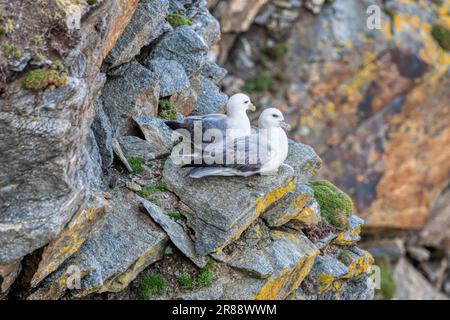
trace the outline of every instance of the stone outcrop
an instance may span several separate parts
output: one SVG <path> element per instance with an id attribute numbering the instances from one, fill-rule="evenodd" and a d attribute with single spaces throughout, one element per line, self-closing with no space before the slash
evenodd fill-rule
<path id="1" fill-rule="evenodd" d="M 227 72 L 210 59 L 220 38 L 219 22 L 207 11 L 205 1 L 163 0 L 125 1 L 104 1 L 55 4 L 63 15 L 63 36 L 47 43 L 49 63 L 36 64 L 41 57 L 34 51 L 20 59 L 0 80 L 6 84 L 0 104 L 0 148 L 4 153 L 0 178 L 0 297 L 13 290 L 14 297 L 33 299 L 63 299 L 95 297 L 99 294 L 129 294 L 128 298 L 141 294 L 139 287 L 148 270 L 156 270 L 180 283 L 178 270 L 157 267 L 170 259 L 182 270 L 192 271 L 196 277 L 191 286 L 178 284 L 168 289 L 165 298 L 198 299 L 235 299 L 372 298 L 373 290 L 368 273 L 372 257 L 357 247 L 363 221 L 355 216 L 344 216 L 346 227 L 332 225 L 322 215 L 320 202 L 310 181 L 321 167 L 322 161 L 311 146 L 290 140 L 288 159 L 276 175 L 266 176 L 190 179 L 168 156 L 175 142 L 164 120 L 180 118 L 187 115 L 222 111 L 229 97 L 219 87 Z M 251 15 L 229 29 L 230 33 L 246 31 L 259 10 L 268 1 L 253 1 L 249 7 Z M 230 1 L 221 21 L 229 25 L 238 16 L 240 1 Z M 22 85 L 26 78 L 30 84 L 42 80 L 36 87 Z M 173 14 L 182 15 L 181 24 L 172 20 Z M 20 284 L 15 289 L 10 287 L 18 276 Z M 7 34 L 12 44 L 18 44 L 13 35 Z M 34 18 L 40 11 L 23 13 Z M 43 79 L 28 78 L 37 72 Z"/>

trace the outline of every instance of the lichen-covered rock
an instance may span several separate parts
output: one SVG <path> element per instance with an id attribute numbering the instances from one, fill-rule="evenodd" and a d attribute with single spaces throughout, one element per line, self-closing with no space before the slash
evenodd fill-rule
<path id="1" fill-rule="evenodd" d="M 85 208 L 76 213 L 67 226 L 61 231 L 59 235 L 46 246 L 43 253 L 37 270 L 34 274 L 30 283 L 33 288 L 47 276 L 54 271 L 65 261 L 71 256 L 76 253 L 93 231 L 103 217 L 105 210 L 106 201 L 99 197 L 95 197 L 88 202 Z"/>
<path id="2" fill-rule="evenodd" d="M 286 158 L 285 163 L 291 166 L 294 170 L 296 175 L 299 182 L 306 182 L 311 177 L 316 174 L 322 165 L 322 161 L 311 146 L 289 140 L 289 150 L 287 160 Z"/>
<path id="3" fill-rule="evenodd" d="M 213 177 L 197 180 L 186 177 L 186 170 L 176 166 L 170 159 L 166 161 L 163 174 L 168 186 L 192 212 L 188 219 L 188 224 L 195 232 L 196 250 L 199 255 L 216 251 L 238 238 L 247 227 L 261 215 L 270 205 L 284 196 L 295 187 L 293 170 L 285 167 L 281 167 L 277 175 L 272 176 L 243 178 L 237 177 L 232 177 L 225 179 L 218 177 Z"/>
<path id="4" fill-rule="evenodd" d="M 172 94 L 181 92 L 188 89 L 190 85 L 189 79 L 186 75 L 182 66 L 177 61 L 173 60 L 168 60 L 160 58 L 154 58 L 156 59 L 146 60 L 146 67 L 156 74 L 158 78 L 160 89 L 160 97 L 164 97 L 171 96 Z"/>
<path id="5" fill-rule="evenodd" d="M 160 259 L 167 241 L 167 236 L 152 222 L 150 218 L 139 210 L 139 202 L 136 195 L 125 189 L 115 191 L 112 196 L 102 224 L 84 243 L 73 256 L 66 260 L 60 268 L 44 280 L 37 290 L 30 295 L 29 299 L 59 299 L 70 289 L 70 293 L 77 297 L 81 297 L 94 292 L 105 292 L 109 291 L 116 292 L 123 289 L 144 269 L 150 264 Z M 79 273 L 80 288 L 70 286 L 77 284 L 74 272 Z"/>
<path id="6" fill-rule="evenodd" d="M 181 26 L 165 34 L 155 47 L 150 56 L 149 59 L 153 59 L 155 57 L 163 58 L 167 60 L 175 60 L 183 66 L 188 76 L 200 70 L 202 66 L 206 63 L 208 49 L 209 49 L 203 38 L 199 35 L 189 26 Z"/>
<path id="7" fill-rule="evenodd" d="M 307 201 L 314 197 L 314 192 L 307 185 L 301 184 L 297 184 L 296 188 L 283 198 L 276 203 L 262 215 L 263 219 L 267 222 L 269 226 L 274 227 L 280 226 L 292 220 L 295 220 L 302 223 L 306 226 L 311 226 L 318 223 L 320 216 L 320 212 L 314 212 L 305 208 Z"/>
<path id="8" fill-rule="evenodd" d="M 140 198 L 141 203 L 145 209 L 155 222 L 166 232 L 170 239 L 178 249 L 190 259 L 195 264 L 200 268 L 202 268 L 206 265 L 207 261 L 206 256 L 198 256 L 195 252 L 194 243 L 189 237 L 184 229 L 178 222 L 174 221 L 167 215 L 163 213 L 159 207 L 144 199 Z"/>
<path id="9" fill-rule="evenodd" d="M 253 278 L 248 276 L 235 279 L 227 285 L 224 286 L 224 294 L 221 298 L 228 299 L 244 299 L 267 300 L 275 300 L 284 299 L 291 293 L 296 290 L 303 280 L 309 273 L 315 258 L 319 252 L 311 242 L 304 236 L 300 234 L 277 231 L 272 231 L 271 236 L 272 240 L 267 246 L 263 246 L 260 251 L 261 259 L 256 259 L 247 261 L 245 267 L 246 270 L 267 270 L 267 272 L 262 279 Z M 246 255 L 245 249 L 242 253 L 242 259 Z M 266 266 L 262 269 L 262 261 Z M 239 268 L 244 267 L 240 264 Z M 271 267 L 270 271 L 267 266 Z"/>
<path id="10" fill-rule="evenodd" d="M 342 246 L 355 244 L 361 239 L 360 232 L 361 234 L 361 229 L 364 224 L 364 221 L 358 217 L 354 215 L 352 215 L 349 220 L 349 227 L 346 231 L 342 232 L 339 233 L 336 238 L 333 242 L 338 245 L 344 245 Z"/>
<path id="11" fill-rule="evenodd" d="M 113 70 L 114 74 L 104 86 L 101 97 L 104 109 L 110 120 L 113 134 L 115 137 L 126 134 L 133 129 L 132 117 L 142 115 L 153 116 L 157 114 L 157 109 L 160 90 L 156 75 L 135 60 L 133 60 L 129 63 L 121 66 Z"/>
<path id="12" fill-rule="evenodd" d="M 96 148 L 89 129 L 89 108 L 84 102 L 88 93 L 86 81 L 73 78 L 69 78 L 68 84 L 53 91 L 47 90 L 43 93 L 39 103 L 35 99 L 35 94 L 22 91 L 5 99 L 0 99 L 0 150 L 9 150 L 1 156 L 2 168 L 0 178 L 5 185 L 1 190 L 0 219 L 0 264 L 7 264 L 44 245 L 54 238 L 70 219 L 85 196 L 90 183 L 95 181 L 98 176 L 98 164 L 93 161 L 89 154 L 91 148 Z M 93 175 L 85 175 L 92 171 Z"/>
<path id="13" fill-rule="evenodd" d="M 138 55 L 142 47 L 151 43 L 166 30 L 170 29 L 170 26 L 166 23 L 165 18 L 168 13 L 169 5 L 169 0 L 151 0 L 149 1 L 138 3 L 133 17 L 123 33 L 118 39 L 115 45 L 104 60 L 111 68 L 122 64 L 128 62 Z"/>

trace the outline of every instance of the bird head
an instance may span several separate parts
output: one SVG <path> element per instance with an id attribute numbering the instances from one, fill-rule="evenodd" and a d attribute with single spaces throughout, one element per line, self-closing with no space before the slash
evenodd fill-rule
<path id="1" fill-rule="evenodd" d="M 256 110 L 256 107 L 252 104 L 250 99 L 247 95 L 240 93 L 239 93 L 230 97 L 227 104 L 227 115 L 231 116 L 232 115 L 240 115 L 246 112 L 247 110 L 254 111 Z"/>
<path id="2" fill-rule="evenodd" d="M 288 124 L 285 120 L 283 115 L 280 110 L 279 110 L 275 108 L 268 108 L 263 111 L 260 116 L 258 122 L 258 127 L 261 129 L 277 128 L 279 127 L 283 128 L 287 130 L 290 130 L 290 126 Z"/>

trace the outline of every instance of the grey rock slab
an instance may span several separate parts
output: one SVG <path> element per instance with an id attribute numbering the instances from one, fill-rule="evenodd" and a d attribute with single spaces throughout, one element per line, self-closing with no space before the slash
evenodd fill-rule
<path id="1" fill-rule="evenodd" d="M 162 212 L 160 208 L 152 203 L 142 198 L 139 198 L 143 206 L 148 213 L 157 224 L 166 232 L 170 239 L 178 249 L 196 265 L 200 268 L 202 268 L 206 265 L 207 261 L 207 256 L 198 256 L 195 252 L 194 244 L 181 225 Z"/>
<path id="2" fill-rule="evenodd" d="M 203 8 L 192 18 L 192 27 L 204 40 L 209 47 L 211 47 L 215 44 L 220 41 L 220 25 L 216 18 L 205 8 Z"/>
<path id="3" fill-rule="evenodd" d="M 102 164 L 104 168 L 109 167 L 113 162 L 112 136 L 112 130 L 110 121 L 103 108 L 101 100 L 100 99 L 94 102 L 95 112 L 94 122 L 93 120 L 91 127 L 94 133 L 102 160 Z"/>
<path id="4" fill-rule="evenodd" d="M 114 69 L 114 75 L 110 77 L 103 88 L 101 98 L 103 101 L 103 107 L 111 122 L 112 132 L 114 137 L 127 134 L 133 131 L 133 126 L 132 117 L 142 115 L 152 116 L 156 115 L 158 106 L 160 89 L 156 75 L 133 59 L 131 62 Z"/>
<path id="5" fill-rule="evenodd" d="M 407 246 L 406 249 L 409 256 L 415 260 L 419 262 L 421 262 L 426 261 L 430 259 L 431 254 L 429 250 L 423 247 L 417 246 Z"/>
<path id="6" fill-rule="evenodd" d="M 270 262 L 270 258 L 265 253 L 260 250 L 252 248 L 249 248 L 227 263 L 231 266 L 248 273 L 252 276 L 260 278 L 268 278 L 274 271 L 274 270 Z"/>
<path id="7" fill-rule="evenodd" d="M 101 225 L 85 242 L 74 255 L 70 258 L 55 272 L 43 281 L 42 285 L 28 298 L 33 299 L 50 299 L 62 297 L 68 289 L 66 284 L 70 284 L 70 277 L 76 269 L 81 275 L 80 288 L 74 288 L 69 292 L 76 297 L 81 297 L 94 292 L 117 292 L 123 290 L 144 269 L 161 258 L 168 239 L 166 234 L 144 213 L 139 210 L 139 200 L 135 194 L 127 189 L 122 190 L 115 190 L 111 192 L 112 197 Z"/>
<path id="8" fill-rule="evenodd" d="M 134 122 L 138 125 L 144 136 L 147 141 L 155 145 L 159 145 L 161 151 L 166 150 L 170 152 L 172 145 L 172 132 L 169 127 L 165 125 L 164 120 L 156 117 L 142 116 L 133 117 Z"/>
<path id="9" fill-rule="evenodd" d="M 198 94 L 197 100 L 197 104 L 194 111 L 194 114 L 207 114 L 216 113 L 225 106 L 228 100 L 228 96 L 220 91 L 220 90 L 214 82 L 202 76 L 199 76 L 200 82 L 200 90 Z"/>
<path id="10" fill-rule="evenodd" d="M 194 229 L 196 238 L 196 250 L 199 255 L 213 252 L 235 240 L 242 234 L 252 222 L 274 202 L 284 196 L 295 187 L 293 171 L 285 166 L 281 168 L 277 175 L 269 176 L 255 176 L 247 178 L 235 177 L 211 177 L 195 180 L 185 176 L 189 169 L 179 167 L 173 163 L 169 158 L 165 164 L 163 174 L 165 180 L 168 184 L 168 188 L 176 194 L 184 204 L 192 210 L 192 214 L 188 218 L 189 226 Z"/>
<path id="11" fill-rule="evenodd" d="M 291 166 L 294 170 L 300 182 L 307 182 L 321 167 L 322 161 L 311 146 L 289 140 L 289 149 L 288 156 L 285 163 Z"/>
<path id="12" fill-rule="evenodd" d="M 105 59 L 105 62 L 111 67 L 115 67 L 124 63 L 128 62 L 137 55 L 138 55 L 142 47 L 149 44 L 155 40 L 165 31 L 170 30 L 170 26 L 165 20 L 166 15 L 167 17 L 169 6 L 169 0 L 152 0 L 150 1 L 142 2 L 138 4 L 132 19 L 122 34 L 117 41 L 116 44 Z"/>
<path id="13" fill-rule="evenodd" d="M 342 245 L 351 245 L 356 243 L 361 239 L 360 232 L 361 234 L 361 229 L 364 224 L 364 220 L 354 215 L 352 215 L 349 220 L 349 228 L 345 231 L 338 234 L 336 239 L 334 241 L 335 244 Z"/>
<path id="14" fill-rule="evenodd" d="M 174 60 L 168 60 L 161 58 L 154 58 L 146 61 L 146 67 L 158 76 L 159 83 L 160 87 L 160 97 L 165 97 L 170 96 L 175 93 L 179 93 L 189 88 L 190 84 L 189 80 L 181 64 Z"/>
<path id="15" fill-rule="evenodd" d="M 218 85 L 223 78 L 227 75 L 228 71 L 225 69 L 217 65 L 216 63 L 212 62 L 207 62 L 202 69 L 201 75 L 207 78 L 213 82 L 214 84 Z"/>
<path id="16" fill-rule="evenodd" d="M 181 64 L 185 70 L 188 76 L 195 72 L 199 71 L 206 62 L 207 58 L 207 53 L 209 49 L 206 43 L 201 36 L 194 31 L 190 26 L 185 25 L 177 28 L 163 35 L 161 39 L 153 50 L 146 62 L 156 57 L 163 58 L 167 60 L 174 60 Z"/>
<path id="17" fill-rule="evenodd" d="M 135 136 L 123 136 L 118 138 L 118 141 L 125 156 L 128 160 L 131 157 L 137 157 L 142 158 L 146 162 L 162 157 L 170 153 L 170 149 L 166 146 L 146 140 L 140 138 Z"/>
<path id="18" fill-rule="evenodd" d="M 86 192 L 98 177 L 101 171 L 95 162 L 96 144 L 90 129 L 93 111 L 87 99 L 88 87 L 85 81 L 69 77 L 67 85 L 53 90 L 46 90 L 41 93 L 40 99 L 36 99 L 36 93 L 22 90 L 0 101 L 0 150 L 2 150 L 0 178 L 0 264 L 8 264 L 46 244 L 56 236 L 68 222 L 86 197 Z"/>

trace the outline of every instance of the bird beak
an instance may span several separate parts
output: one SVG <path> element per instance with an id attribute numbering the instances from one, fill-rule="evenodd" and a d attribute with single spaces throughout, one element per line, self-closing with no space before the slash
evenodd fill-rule
<path id="1" fill-rule="evenodd" d="M 283 128 L 287 130 L 287 131 L 291 130 L 291 126 L 284 120 L 283 119 L 280 123 L 281 128 Z"/>
<path id="2" fill-rule="evenodd" d="M 253 104 L 251 102 L 248 108 L 248 110 L 253 111 L 253 112 L 256 111 L 256 106 Z"/>

